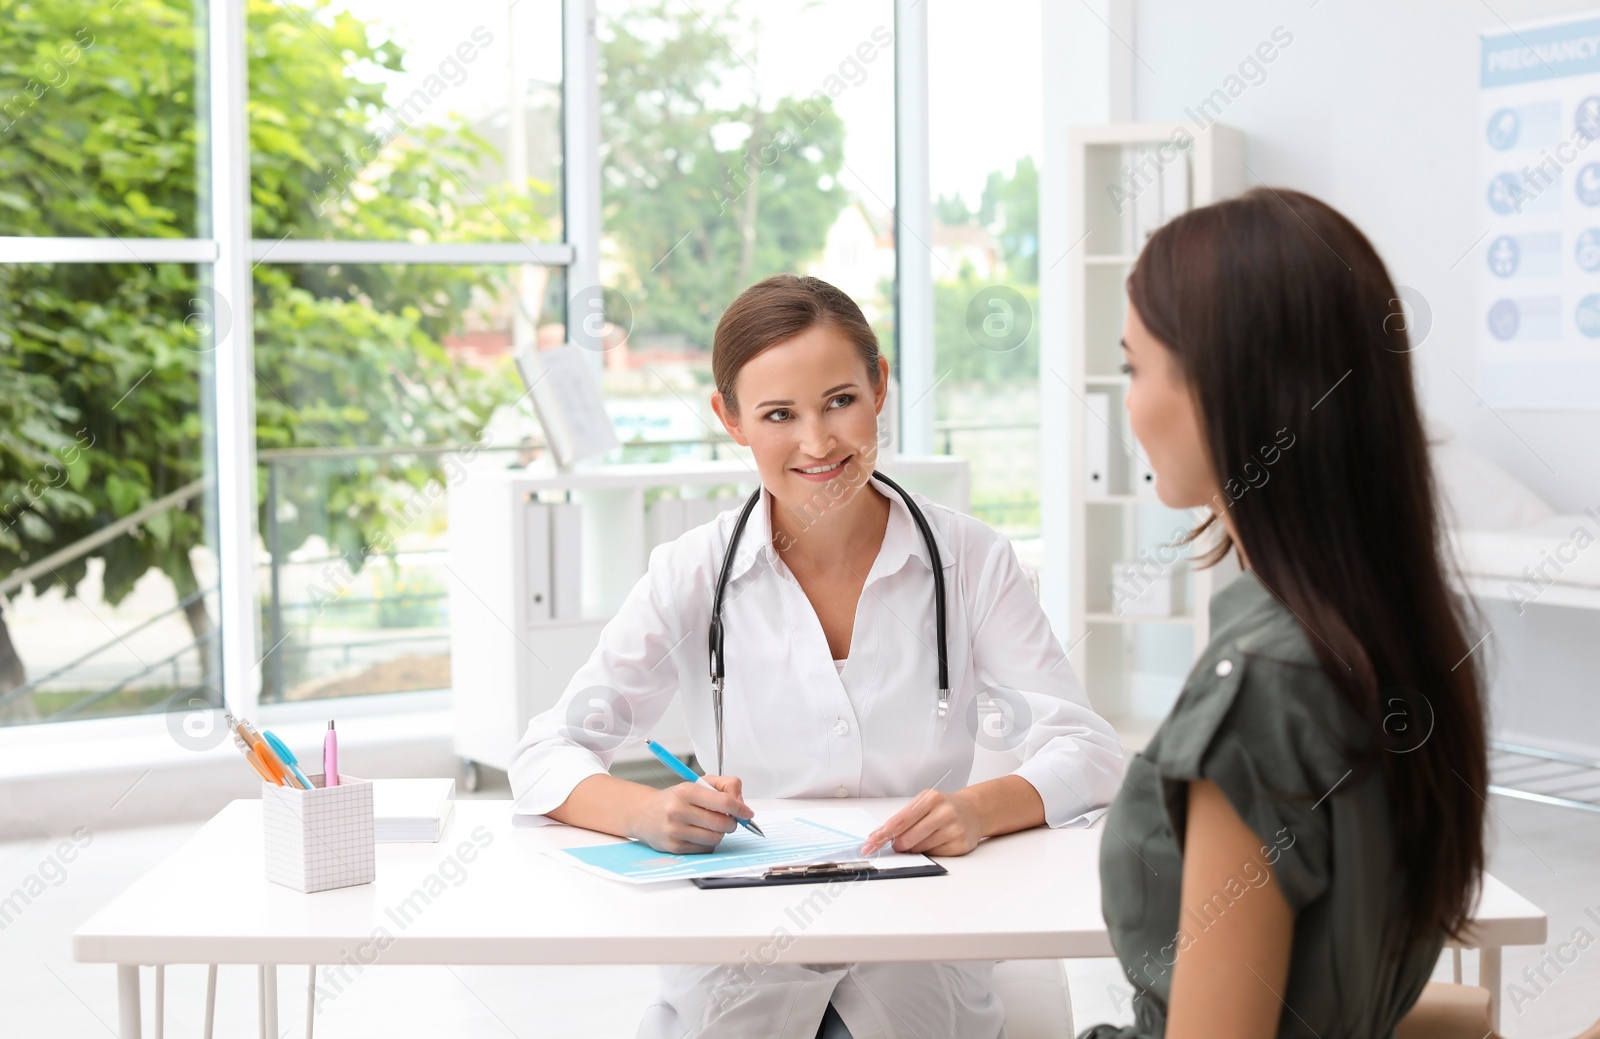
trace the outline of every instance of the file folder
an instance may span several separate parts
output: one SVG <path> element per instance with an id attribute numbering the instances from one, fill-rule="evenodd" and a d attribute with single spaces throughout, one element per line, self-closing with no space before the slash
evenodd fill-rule
<path id="1" fill-rule="evenodd" d="M 1085 454 L 1084 459 L 1087 496 L 1093 498 L 1105 497 L 1112 493 L 1110 485 L 1110 432 L 1107 424 L 1110 418 L 1110 396 L 1100 391 L 1084 394 L 1088 412 L 1083 419 Z"/>
<path id="2" fill-rule="evenodd" d="M 574 619 L 581 616 L 582 517 L 580 504 L 568 502 L 547 504 L 549 511 L 549 560 L 551 603 L 550 617 L 554 619 Z"/>
<path id="3" fill-rule="evenodd" d="M 529 621 L 549 620 L 552 616 L 551 597 L 551 515 L 550 506 L 535 499 L 530 495 L 525 502 L 523 532 L 526 585 L 526 605 Z"/>

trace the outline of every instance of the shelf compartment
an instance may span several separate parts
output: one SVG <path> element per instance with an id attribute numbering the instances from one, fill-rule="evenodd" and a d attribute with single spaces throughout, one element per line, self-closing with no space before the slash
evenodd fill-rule
<path id="1" fill-rule="evenodd" d="M 1085 378 L 1099 379 L 1125 376 L 1120 370 L 1123 360 L 1120 342 L 1128 305 L 1125 286 L 1126 273 L 1120 266 L 1085 266 L 1084 273 L 1086 288 L 1084 297 L 1085 341 Z"/>

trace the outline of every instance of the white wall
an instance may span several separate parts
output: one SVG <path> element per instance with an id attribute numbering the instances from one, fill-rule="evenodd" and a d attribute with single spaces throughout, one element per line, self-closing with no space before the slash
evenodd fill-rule
<path id="1" fill-rule="evenodd" d="M 1134 0 L 1133 118 L 1142 121 L 1187 119 L 1185 112 L 1213 91 L 1279 25 L 1294 36 L 1259 79 L 1232 103 L 1220 120 L 1247 133 L 1247 183 L 1291 187 L 1314 194 L 1344 212 L 1372 239 L 1397 284 L 1417 288 L 1432 306 L 1432 329 L 1415 355 L 1424 408 L 1468 444 L 1493 458 L 1565 513 L 1600 503 L 1600 411 L 1486 409 L 1475 398 L 1474 288 L 1486 224 L 1477 144 L 1483 131 L 1477 85 L 1478 31 L 1512 23 L 1598 9 L 1597 5 L 1553 0 L 1496 0 L 1493 11 L 1483 4 L 1357 0 L 1288 4 L 1266 0 L 1232 0 L 1226 7 L 1183 0 Z"/>

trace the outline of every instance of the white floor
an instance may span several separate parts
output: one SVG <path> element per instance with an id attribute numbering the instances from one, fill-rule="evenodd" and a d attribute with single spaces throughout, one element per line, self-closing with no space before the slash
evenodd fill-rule
<path id="1" fill-rule="evenodd" d="M 378 966 L 355 975 L 335 999 L 324 1000 L 314 1028 L 316 1036 L 449 1039 L 453 1037 L 632 1037 L 641 1011 L 655 990 L 653 967 L 504 968 Z M 1568 1039 L 1600 1018 L 1600 815 L 1495 797 L 1490 800 L 1494 810 L 1492 872 L 1551 913 L 1550 942 L 1544 949 L 1508 949 L 1505 957 L 1504 1034 L 1511 1039 Z M 50 886 L 0 932 L 0 1037 L 101 1038 L 116 1033 L 115 971 L 108 965 L 73 963 L 69 939 L 76 926 L 194 832 L 198 824 L 99 831 L 57 884 Z M 1112 959 L 1069 963 L 1078 1028 L 1104 1021 L 1128 1022 L 1127 988 Z M 202 1036 L 205 967 L 181 966 L 167 971 L 166 1035 L 185 1039 Z M 221 968 L 216 1036 L 255 1036 L 257 1011 L 254 967 Z M 0 899 L 36 869 L 56 841 L 0 843 Z M 280 1035 L 304 1035 L 305 970 L 280 969 Z M 153 1034 L 152 970 L 145 969 L 146 1036 Z M 508 796 L 501 777 L 496 775 L 478 796 Z M 1578 928 L 1588 932 L 1580 952 L 1572 942 Z M 1545 981 L 1522 972 L 1542 964 Z M 1467 977 L 1472 978 L 1473 954 L 1467 954 Z"/>

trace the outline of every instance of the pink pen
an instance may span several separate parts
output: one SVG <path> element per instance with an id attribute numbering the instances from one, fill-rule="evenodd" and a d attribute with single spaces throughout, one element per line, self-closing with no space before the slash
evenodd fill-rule
<path id="1" fill-rule="evenodd" d="M 339 785 L 337 737 L 333 720 L 330 719 L 325 737 L 323 756 L 324 786 L 329 787 Z"/>

